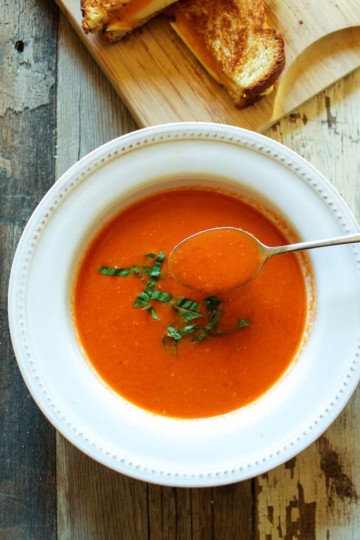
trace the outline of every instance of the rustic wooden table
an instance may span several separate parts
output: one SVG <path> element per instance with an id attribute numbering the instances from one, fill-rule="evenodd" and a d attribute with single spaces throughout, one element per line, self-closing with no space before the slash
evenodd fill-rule
<path id="1" fill-rule="evenodd" d="M 104 142 L 137 128 L 121 101 L 51 0 L 20 0 L 16 3 L 0 0 L 1 16 L 0 167 L 1 204 L 0 233 L 0 265 L 2 278 L 0 287 L 1 331 L 0 393 L 1 411 L 0 483 L 0 538 L 6 540 L 112 540 L 233 540 L 348 540 L 360 538 L 360 474 L 359 391 L 354 395 L 338 419 L 317 441 L 290 462 L 252 480 L 228 486 L 202 489 L 179 489 L 152 485 L 128 478 L 107 469 L 82 454 L 53 429 L 37 408 L 24 385 L 14 359 L 7 324 L 7 292 L 8 278 L 15 247 L 26 222 L 37 203 L 56 179 L 83 155 Z M 267 131 L 266 135 L 285 144 L 309 160 L 330 179 L 344 197 L 355 214 L 360 219 L 360 191 L 356 189 L 360 179 L 360 71 L 357 71 L 316 97 Z"/>

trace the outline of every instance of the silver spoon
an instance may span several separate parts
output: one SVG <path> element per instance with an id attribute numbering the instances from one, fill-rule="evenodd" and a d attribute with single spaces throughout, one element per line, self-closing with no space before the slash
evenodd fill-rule
<path id="1" fill-rule="evenodd" d="M 321 240 L 309 241 L 274 247 L 265 245 L 250 233 L 239 228 L 229 227 L 218 227 L 205 230 L 190 236 L 177 244 L 170 254 L 169 259 L 169 270 L 175 279 L 185 285 L 192 288 L 201 288 L 191 276 L 184 277 L 181 270 L 181 261 L 178 256 L 180 252 L 184 262 L 184 257 L 191 258 L 196 266 L 196 257 L 194 260 L 194 246 L 201 246 L 205 255 L 202 260 L 203 267 L 211 279 L 211 266 L 218 275 L 222 272 L 225 285 L 221 290 L 227 290 L 241 287 L 256 277 L 270 258 L 282 254 L 298 251 L 360 242 L 360 233 Z M 218 263 L 221 259 L 221 246 L 223 246 L 223 252 L 232 250 L 234 261 L 241 255 L 243 264 L 248 265 L 247 272 L 240 274 L 238 280 L 234 271 L 232 279 L 227 284 L 225 275 L 229 267 L 220 269 Z M 218 240 L 219 250 L 218 262 L 214 261 L 212 256 L 206 257 L 206 242 L 214 242 L 215 236 Z M 243 253 L 236 253 L 236 250 L 242 247 L 242 239 L 247 246 Z M 227 241 L 226 237 L 238 241 L 226 246 Z M 197 268 L 199 276 L 203 268 Z"/>

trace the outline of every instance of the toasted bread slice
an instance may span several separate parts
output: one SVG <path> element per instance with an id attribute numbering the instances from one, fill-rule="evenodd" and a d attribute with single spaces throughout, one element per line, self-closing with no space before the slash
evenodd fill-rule
<path id="1" fill-rule="evenodd" d="M 83 30 L 87 33 L 92 32 L 103 32 L 104 39 L 111 42 L 115 42 L 120 40 L 125 35 L 141 25 L 175 1 L 176 0 L 81 0 L 81 8 L 83 17 L 82 26 Z"/>
<path id="2" fill-rule="evenodd" d="M 169 8 L 169 13 L 173 19 L 171 25 L 180 37 L 210 74 L 221 84 L 226 88 L 238 107 L 243 108 L 255 102 L 265 95 L 269 93 L 284 67 L 285 63 L 284 43 L 280 34 L 267 26 L 264 4 L 263 0 L 181 0 Z"/>

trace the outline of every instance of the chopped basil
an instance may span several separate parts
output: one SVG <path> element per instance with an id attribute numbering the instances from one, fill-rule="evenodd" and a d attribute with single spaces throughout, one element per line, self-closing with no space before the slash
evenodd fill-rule
<path id="1" fill-rule="evenodd" d="M 154 261 L 153 266 L 149 267 L 149 271 L 147 271 L 147 275 L 149 276 L 150 280 L 147 284 L 145 290 L 137 296 L 134 303 L 134 307 L 141 307 L 145 310 L 148 310 L 154 320 L 160 320 L 154 308 L 150 303 L 151 300 L 157 300 L 161 302 L 165 301 L 165 293 L 161 294 L 161 291 L 154 291 L 156 284 L 161 272 L 163 262 L 165 258 L 164 253 L 160 251 L 159 255 L 152 254 L 148 254 Z"/>
<path id="2" fill-rule="evenodd" d="M 205 298 L 204 302 L 206 306 L 208 322 L 201 330 L 193 339 L 193 341 L 202 341 L 207 338 L 209 334 L 214 335 L 218 335 L 221 333 L 217 327 L 217 326 L 220 321 L 224 311 L 217 309 L 221 304 L 221 300 L 214 295 L 210 296 Z"/>
<path id="3" fill-rule="evenodd" d="M 156 300 L 160 302 L 167 303 L 171 303 L 173 299 L 173 297 L 171 294 L 157 290 L 153 290 L 151 294 L 151 298 L 152 300 Z"/>
<path id="4" fill-rule="evenodd" d="M 144 309 L 148 309 L 149 305 L 150 297 L 151 296 L 144 291 L 140 293 L 139 293 L 136 298 L 134 303 L 134 307 L 141 307 Z"/>
<path id="5" fill-rule="evenodd" d="M 179 314 L 185 323 L 190 323 L 179 327 L 173 325 L 167 327 L 163 340 L 163 344 L 171 344 L 175 351 L 178 344 L 186 337 L 191 337 L 192 342 L 200 342 L 212 336 L 224 335 L 229 332 L 224 332 L 218 327 L 224 312 L 221 308 L 221 299 L 214 294 L 202 299 L 205 307 L 205 314 L 200 303 L 185 297 L 174 299 L 173 295 L 156 288 L 158 280 L 162 278 L 162 266 L 166 255 L 161 251 L 157 254 L 151 252 L 145 255 L 154 261 L 152 265 L 132 266 L 126 268 L 106 266 L 99 266 L 99 274 L 115 277 L 126 277 L 130 275 L 135 275 L 148 280 L 144 290 L 137 294 L 133 306 L 148 311 L 153 319 L 160 320 L 154 308 L 153 301 L 168 304 L 175 312 Z M 250 322 L 246 319 L 239 319 L 234 330 L 250 327 Z M 202 317 L 205 321 L 202 325 L 189 322 Z"/>
<path id="6" fill-rule="evenodd" d="M 153 266 L 151 267 L 150 276 L 152 279 L 157 280 L 159 277 L 161 272 L 162 266 L 162 264 L 165 259 L 165 255 L 161 250 L 158 255 L 155 257 Z"/>
<path id="7" fill-rule="evenodd" d="M 179 341 L 183 338 L 183 334 L 181 330 L 179 330 L 171 326 L 168 326 L 166 330 L 166 336 L 175 340 L 175 341 Z"/>
<path id="8" fill-rule="evenodd" d="M 221 303 L 221 301 L 215 294 L 209 296 L 204 299 L 204 302 L 209 313 L 216 311 L 217 307 L 219 307 Z"/>
<path id="9" fill-rule="evenodd" d="M 154 307 L 149 306 L 149 309 L 148 307 L 151 317 L 152 315 L 152 318 L 156 320 L 160 320 L 159 317 L 153 308 Z"/>
<path id="10" fill-rule="evenodd" d="M 132 273 L 138 273 L 137 269 L 135 272 L 135 267 L 125 268 L 115 267 L 105 266 L 101 266 L 100 268 L 99 266 L 99 271 L 102 275 L 115 276 L 125 277 L 131 274 Z"/>
<path id="11" fill-rule="evenodd" d="M 187 325 L 183 328 L 182 329 L 178 329 L 172 326 L 168 326 L 166 330 L 167 330 L 166 336 L 175 339 L 176 341 L 180 341 L 184 336 L 193 334 L 195 332 L 199 329 L 199 326 L 194 324 L 190 324 L 192 325 Z"/>
<path id="12" fill-rule="evenodd" d="M 201 308 L 199 303 L 187 298 L 180 297 L 173 308 L 180 313 L 186 322 L 188 322 L 191 320 L 202 317 Z"/>

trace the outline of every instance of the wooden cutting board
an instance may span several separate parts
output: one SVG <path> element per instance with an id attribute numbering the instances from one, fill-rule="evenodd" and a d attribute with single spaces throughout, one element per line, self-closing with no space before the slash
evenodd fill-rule
<path id="1" fill-rule="evenodd" d="M 242 110 L 236 109 L 226 92 L 211 79 L 171 28 L 165 16 L 157 17 L 119 43 L 111 45 L 103 42 L 100 36 L 85 35 L 81 28 L 80 0 L 56 0 L 85 44 L 107 76 L 141 127 L 177 121 L 206 121 L 230 124 L 254 130 L 261 131 L 334 82 L 360 66 L 360 0 L 265 0 L 269 24 L 282 33 L 286 46 L 286 67 L 273 93 L 255 105 Z"/>

